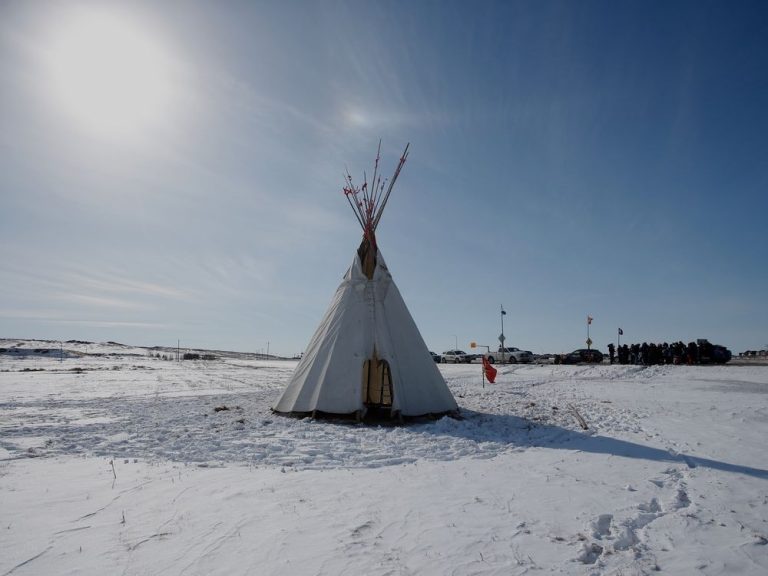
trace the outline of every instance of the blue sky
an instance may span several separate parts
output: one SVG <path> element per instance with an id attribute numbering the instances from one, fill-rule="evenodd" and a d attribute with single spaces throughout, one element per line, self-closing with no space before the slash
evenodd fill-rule
<path id="1" fill-rule="evenodd" d="M 371 168 L 379 137 L 388 173 L 408 141 L 412 151 L 377 232 L 382 252 L 429 348 L 440 351 L 471 342 L 496 345 L 502 302 L 508 344 L 538 352 L 565 352 L 583 346 L 589 314 L 594 345 L 603 351 L 621 326 L 627 342 L 707 338 L 740 351 L 768 346 L 768 199 L 768 7 L 763 2 L 81 2 L 15 2 L 0 5 L 0 337 L 104 340 L 239 350 L 265 350 L 288 355 L 303 351 L 354 254 L 362 234 L 341 193 L 345 166 L 357 177 Z M 82 64 L 103 54 L 106 63 Z"/>

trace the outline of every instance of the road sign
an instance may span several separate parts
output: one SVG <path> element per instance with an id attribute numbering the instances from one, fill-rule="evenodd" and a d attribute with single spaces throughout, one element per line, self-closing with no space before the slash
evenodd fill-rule
<path id="1" fill-rule="evenodd" d="M 498 338 L 499 341 L 503 344 L 506 338 L 505 338 L 504 334 L 501 334 Z"/>
<path id="2" fill-rule="evenodd" d="M 594 342 L 590 339 L 592 338 L 588 338 L 586 341 L 587 346 L 592 346 L 590 345 Z"/>

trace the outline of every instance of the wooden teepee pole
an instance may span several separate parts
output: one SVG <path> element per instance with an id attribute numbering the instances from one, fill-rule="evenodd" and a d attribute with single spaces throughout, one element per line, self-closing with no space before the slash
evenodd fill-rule
<path id="1" fill-rule="evenodd" d="M 377 212 L 376 216 L 373 222 L 373 230 L 375 231 L 384 209 L 387 203 L 393 187 L 407 158 L 410 144 L 409 142 L 405 148 L 394 174 L 389 184 L 388 188 L 381 205 Z"/>
<path id="2" fill-rule="evenodd" d="M 378 146 L 373 175 L 370 187 L 365 172 L 362 188 L 356 187 L 348 170 L 344 176 L 345 184 L 343 190 L 348 202 L 364 232 L 364 237 L 369 243 L 375 252 L 375 232 L 394 185 L 407 158 L 409 150 L 410 143 L 407 144 L 394 173 L 388 184 L 386 179 L 382 183 L 379 171 L 381 144 L 381 139 Z"/>

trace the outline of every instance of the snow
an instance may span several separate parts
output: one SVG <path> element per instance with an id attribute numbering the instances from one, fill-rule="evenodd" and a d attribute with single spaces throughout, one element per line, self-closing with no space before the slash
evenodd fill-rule
<path id="1" fill-rule="evenodd" d="M 479 365 L 440 365 L 464 416 L 393 427 L 278 417 L 269 411 L 297 363 L 230 354 L 206 361 L 170 362 L 151 357 L 146 349 L 110 344 L 64 344 L 64 361 L 58 361 L 59 343 L 3 340 L 0 346 L 29 352 L 0 354 L 0 576 L 32 574 L 420 574 L 433 575 L 554 573 L 563 574 L 768 574 L 768 366 L 657 367 L 520 365 L 501 367 L 496 384 L 482 386 Z M 577 412 L 590 428 L 580 428 Z M 58 353 L 32 353 L 48 347 Z"/>

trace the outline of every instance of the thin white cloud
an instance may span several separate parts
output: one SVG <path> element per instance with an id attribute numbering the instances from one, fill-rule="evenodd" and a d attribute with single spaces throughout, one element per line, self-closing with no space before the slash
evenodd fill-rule
<path id="1" fill-rule="evenodd" d="M 54 298 L 85 301 L 98 305 L 114 305 L 120 307 L 138 307 L 135 297 L 172 299 L 192 302 L 197 300 L 197 295 L 189 290 L 183 290 L 164 284 L 130 277 L 123 271 L 96 273 L 84 270 L 76 265 L 72 266 L 65 263 L 55 267 L 36 269 L 15 269 L 9 265 L 1 276 L 6 293 L 12 292 L 39 298 Z"/>
<path id="2" fill-rule="evenodd" d="M 122 294 L 126 293 L 147 296 L 189 300 L 194 300 L 195 296 L 189 291 L 181 290 L 175 287 L 114 274 L 87 273 L 82 271 L 76 271 L 68 276 L 74 286 L 95 291 Z"/>
<path id="3" fill-rule="evenodd" d="M 173 325 L 161 323 L 145 322 L 117 321 L 83 320 L 59 319 L 61 320 L 50 320 L 51 323 L 71 325 L 75 325 L 93 327 L 116 327 L 137 328 L 168 329 L 174 327 Z"/>
<path id="4" fill-rule="evenodd" d="M 146 306 L 135 301 L 124 299 L 99 296 L 94 295 L 71 293 L 60 293 L 51 295 L 51 297 L 57 300 L 78 304 L 89 307 L 113 308 L 130 309 L 137 310 L 146 308 Z"/>
<path id="5" fill-rule="evenodd" d="M 0 318 L 30 320 L 30 321 L 54 324 L 74 325 L 96 327 L 128 327 L 165 329 L 174 327 L 172 325 L 164 323 L 132 321 L 108 320 L 100 320 L 71 318 L 63 317 L 59 310 L 43 309 L 0 309 Z"/>
<path id="6" fill-rule="evenodd" d="M 37 309 L 16 308 L 12 309 L 0 309 L 0 318 L 17 319 L 44 320 L 52 320 L 58 316 L 58 311 L 50 309 Z"/>

